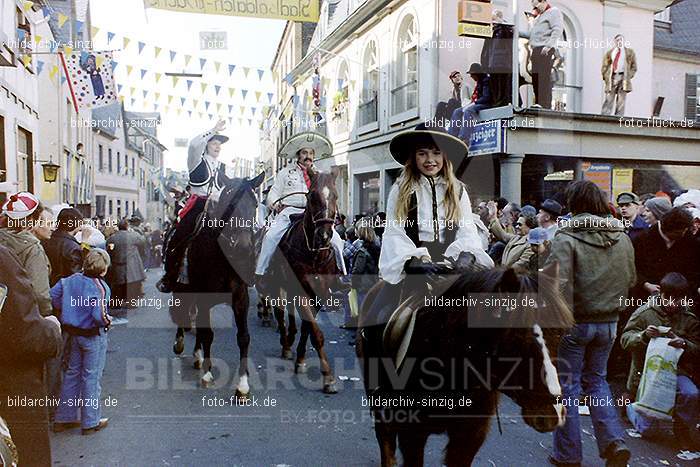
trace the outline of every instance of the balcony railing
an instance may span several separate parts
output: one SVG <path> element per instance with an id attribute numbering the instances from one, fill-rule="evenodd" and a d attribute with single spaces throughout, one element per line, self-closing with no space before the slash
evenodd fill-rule
<path id="1" fill-rule="evenodd" d="M 369 124 L 377 122 L 378 116 L 378 103 L 376 93 L 374 93 L 374 96 L 371 100 L 361 103 L 358 107 L 359 126 L 361 127 Z"/>
<path id="2" fill-rule="evenodd" d="M 392 114 L 395 115 L 408 111 L 417 107 L 418 85 L 418 80 L 412 80 L 391 90 L 392 107 L 393 111 Z"/>

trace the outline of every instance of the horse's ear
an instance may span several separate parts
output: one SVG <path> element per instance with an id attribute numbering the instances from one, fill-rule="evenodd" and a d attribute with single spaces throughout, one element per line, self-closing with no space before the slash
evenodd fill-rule
<path id="1" fill-rule="evenodd" d="M 265 175 L 265 171 L 262 171 L 260 174 L 251 180 L 250 179 L 251 188 L 254 190 L 258 188 L 262 183 L 264 181 Z"/>
<path id="2" fill-rule="evenodd" d="M 333 179 L 334 182 L 340 174 L 340 170 L 337 166 L 333 166 L 331 169 L 330 174 L 332 175 Z"/>
<path id="3" fill-rule="evenodd" d="M 554 289 L 559 290 L 559 277 L 560 269 L 558 261 L 553 261 L 546 264 L 540 271 L 540 272 L 552 281 Z"/>
<path id="4" fill-rule="evenodd" d="M 521 283 L 519 278 L 517 274 L 513 268 L 509 268 L 504 271 L 499 285 L 502 292 L 512 293 L 516 293 L 520 291 L 521 287 Z"/>

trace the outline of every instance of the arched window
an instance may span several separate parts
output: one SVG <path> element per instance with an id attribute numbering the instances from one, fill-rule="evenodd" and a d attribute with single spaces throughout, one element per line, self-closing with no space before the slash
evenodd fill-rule
<path id="1" fill-rule="evenodd" d="M 415 18 L 411 15 L 407 15 L 403 20 L 399 29 L 398 42 L 396 49 L 397 53 L 394 71 L 394 85 L 391 92 L 392 104 L 392 114 L 396 115 L 418 107 L 418 31 Z"/>
<path id="2" fill-rule="evenodd" d="M 580 50 L 576 47 L 577 39 L 575 29 L 573 24 L 568 16 L 564 13 L 564 29 L 560 40 L 556 48 L 553 76 L 552 109 L 561 111 L 576 112 L 581 111 L 580 104 L 581 84 L 579 80 L 579 67 L 578 63 Z"/>
<path id="3" fill-rule="evenodd" d="M 362 68 L 362 91 L 359 108 L 359 126 L 364 126 L 372 123 L 377 122 L 378 97 L 379 83 L 379 63 L 376 43 L 373 39 L 367 46 L 363 55 Z"/>
<path id="4" fill-rule="evenodd" d="M 349 127 L 348 122 L 348 108 L 350 81 L 348 65 L 346 61 L 342 61 L 338 69 L 337 82 L 337 90 L 333 97 L 331 119 L 333 124 L 335 134 L 347 132 Z"/>

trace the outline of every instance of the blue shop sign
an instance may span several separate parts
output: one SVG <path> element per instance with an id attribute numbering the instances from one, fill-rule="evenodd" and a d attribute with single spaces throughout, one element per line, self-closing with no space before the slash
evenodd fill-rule
<path id="1" fill-rule="evenodd" d="M 505 148 L 505 130 L 500 119 L 476 124 L 470 138 L 469 147 L 469 156 L 473 156 L 497 153 L 502 153 Z"/>

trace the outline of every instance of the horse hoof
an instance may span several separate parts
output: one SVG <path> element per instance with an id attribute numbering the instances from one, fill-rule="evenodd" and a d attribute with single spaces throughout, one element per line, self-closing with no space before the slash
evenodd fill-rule
<path id="1" fill-rule="evenodd" d="M 185 346 L 184 341 L 184 336 L 180 336 L 178 337 L 177 337 L 174 345 L 173 346 L 173 352 L 177 355 L 181 355 L 184 351 Z"/>
<path id="2" fill-rule="evenodd" d="M 246 403 L 246 402 L 250 400 L 250 393 L 243 393 L 238 389 L 236 389 L 235 394 L 236 399 L 238 403 L 242 405 Z"/>
<path id="3" fill-rule="evenodd" d="M 214 379 L 213 376 L 210 371 L 208 371 L 201 377 L 200 382 L 201 387 L 206 388 L 213 386 Z"/>
<path id="4" fill-rule="evenodd" d="M 296 364 L 295 365 L 295 374 L 304 374 L 306 373 L 308 369 L 306 363 L 298 363 Z"/>
<path id="5" fill-rule="evenodd" d="M 194 360 L 193 365 L 194 369 L 201 369 L 204 362 L 203 353 L 201 350 L 197 350 L 194 354 Z"/>
<path id="6" fill-rule="evenodd" d="M 323 391 L 323 393 L 328 394 L 335 394 L 338 392 L 335 381 L 331 383 L 324 384 Z"/>
<path id="7" fill-rule="evenodd" d="M 292 360 L 293 358 L 293 354 L 291 350 L 287 349 L 286 349 L 282 351 L 282 355 L 281 358 L 285 360 Z"/>

